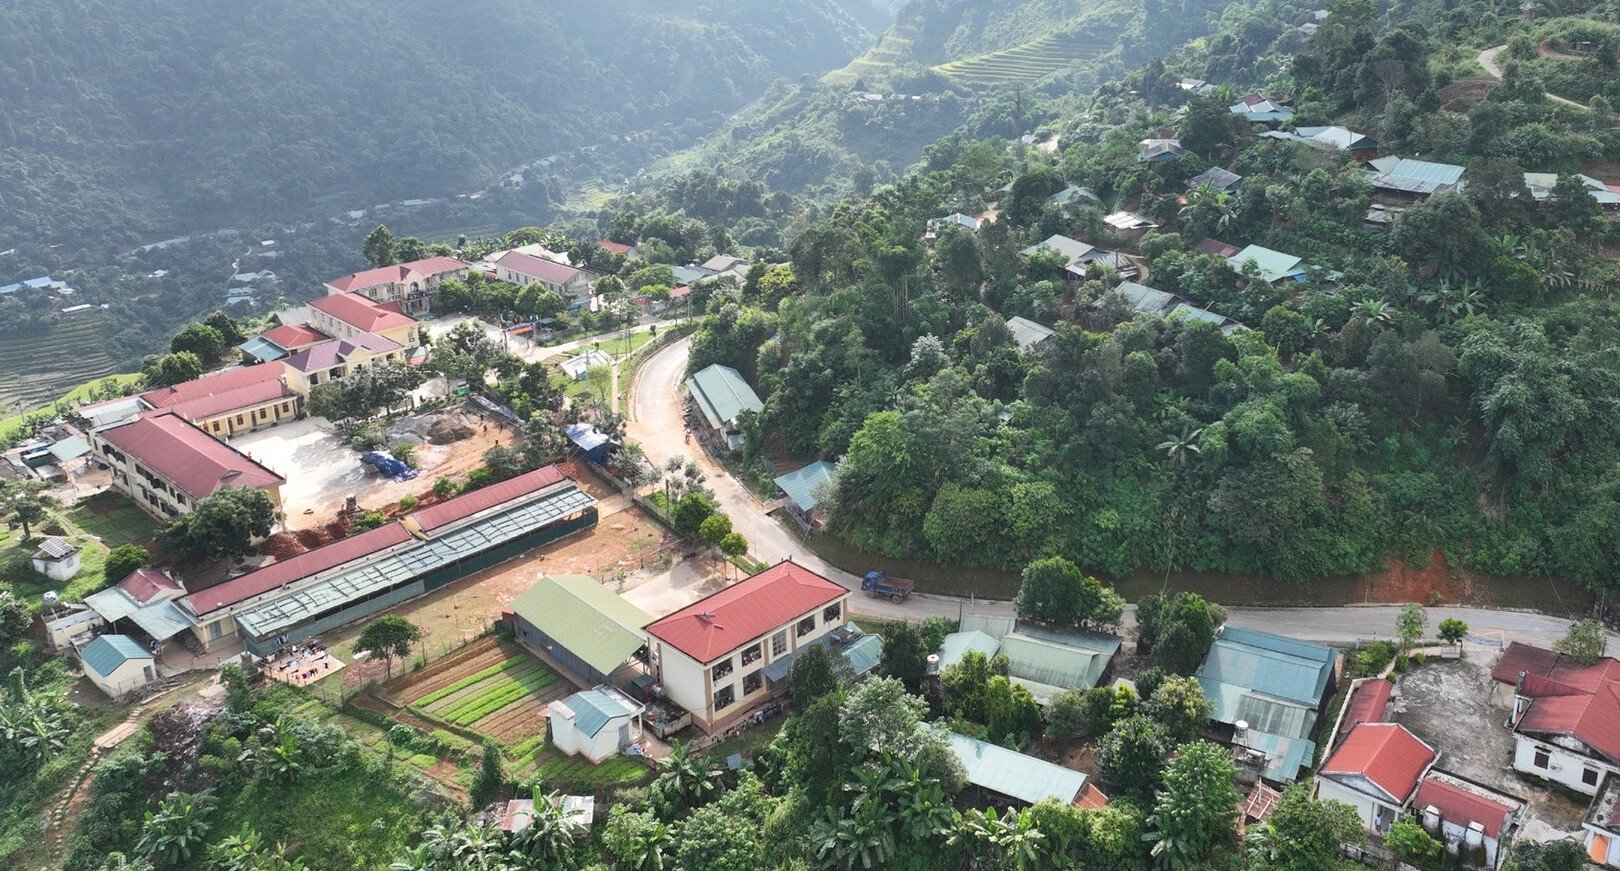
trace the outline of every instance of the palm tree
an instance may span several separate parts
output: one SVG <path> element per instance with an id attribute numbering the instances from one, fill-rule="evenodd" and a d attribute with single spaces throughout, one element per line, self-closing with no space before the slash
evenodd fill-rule
<path id="1" fill-rule="evenodd" d="M 692 752 L 692 745 L 688 742 L 675 742 L 671 753 L 659 762 L 660 774 L 653 787 L 668 800 L 684 808 L 696 807 L 719 791 L 718 772 L 712 765 L 699 760 Z"/>
<path id="2" fill-rule="evenodd" d="M 1181 436 L 1163 441 L 1157 445 L 1156 449 L 1163 451 L 1173 464 L 1179 468 L 1185 466 L 1191 454 L 1201 454 L 1201 449 L 1197 443 L 1202 433 L 1202 427 L 1183 432 Z"/>
<path id="3" fill-rule="evenodd" d="M 531 823 L 514 837 L 515 845 L 520 853 L 529 858 L 538 860 L 547 867 L 568 867 L 574 848 L 573 827 L 562 810 L 561 798 L 557 793 L 545 794 L 536 789 L 533 794 L 534 814 Z"/>
<path id="4" fill-rule="evenodd" d="M 1375 324 L 1384 325 L 1391 323 L 1393 319 L 1392 307 L 1386 301 L 1365 299 L 1357 302 L 1352 309 L 1352 316 L 1359 319 L 1367 326 L 1371 326 Z"/>

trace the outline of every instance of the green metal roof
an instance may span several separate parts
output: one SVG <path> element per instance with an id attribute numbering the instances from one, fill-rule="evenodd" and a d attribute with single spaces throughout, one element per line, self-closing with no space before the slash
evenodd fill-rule
<path id="1" fill-rule="evenodd" d="M 655 619 L 590 577 L 577 575 L 545 576 L 514 600 L 511 607 L 518 616 L 602 674 L 610 674 L 647 642 L 644 627 Z"/>
<path id="2" fill-rule="evenodd" d="M 164 641 L 190 628 L 192 624 L 172 600 L 162 600 L 137 609 L 128 616 L 144 631 L 155 640 Z"/>
<path id="3" fill-rule="evenodd" d="M 1008 658 L 1011 677 L 1028 687 L 1037 698 L 1048 699 L 1057 692 L 1068 689 L 1089 689 L 1096 685 L 1121 643 L 1119 637 L 1076 633 L 1052 633 L 1021 627 L 1018 631 L 1006 635 L 1001 641 L 1000 653 Z"/>
<path id="4" fill-rule="evenodd" d="M 261 336 L 256 336 L 249 339 L 238 346 L 238 350 L 263 362 L 269 362 L 288 357 L 288 352 L 273 342 Z"/>
<path id="5" fill-rule="evenodd" d="M 1248 723 L 1252 731 L 1299 739 L 1308 737 L 1316 722 L 1316 710 L 1325 694 L 1337 655 L 1333 649 L 1252 630 L 1228 626 L 1214 643 L 1196 675 L 1213 706 L 1212 719 L 1229 725 L 1240 721 Z"/>
<path id="6" fill-rule="evenodd" d="M 1114 290 L 1127 300 L 1135 311 L 1147 313 L 1155 313 L 1161 311 L 1176 298 L 1171 294 L 1139 283 L 1124 281 Z"/>
<path id="7" fill-rule="evenodd" d="M 313 616 L 359 601 L 466 557 L 489 550 L 592 505 L 596 500 L 572 486 L 552 491 L 526 504 L 482 519 L 429 540 L 383 556 L 350 570 L 235 614 L 236 621 L 251 637 L 262 638 L 277 634 Z"/>
<path id="8" fill-rule="evenodd" d="M 115 585 L 85 597 L 83 602 L 103 617 L 107 622 L 112 623 L 129 616 L 139 609 L 140 605 L 129 597 Z"/>
<path id="9" fill-rule="evenodd" d="M 853 676 L 859 677 L 875 669 L 881 657 L 882 641 L 880 636 L 873 634 L 862 634 L 837 650 L 851 667 Z M 785 655 L 774 658 L 763 670 L 764 677 L 773 682 L 778 682 L 788 677 L 793 663 L 801 652 L 815 646 L 833 647 L 833 636 L 823 635 Z M 849 626 L 858 631 L 862 631 L 858 625 L 851 622 Z"/>
<path id="10" fill-rule="evenodd" d="M 1314 762 L 1316 743 L 1306 738 L 1299 738 L 1250 730 L 1243 740 L 1243 745 L 1262 753 L 1267 761 L 1263 776 L 1269 780 L 1285 783 L 1293 782 L 1299 775 L 1300 769 Z"/>
<path id="11" fill-rule="evenodd" d="M 80 652 L 81 659 L 86 667 L 103 677 L 109 676 L 127 661 L 139 659 L 150 660 L 155 658 L 152 653 L 143 647 L 131 637 L 123 635 L 103 635 L 98 637 Z"/>
<path id="12" fill-rule="evenodd" d="M 816 492 L 830 482 L 836 469 L 835 464 L 822 460 L 795 471 L 779 476 L 774 479 L 777 486 L 802 510 L 806 512 L 812 511 L 818 503 Z"/>
<path id="13" fill-rule="evenodd" d="M 1085 773 L 1070 769 L 990 743 L 954 733 L 948 733 L 948 739 L 953 751 L 963 766 L 970 784 L 1032 805 L 1049 798 L 1066 805 L 1073 804 L 1086 784 Z"/>
<path id="14" fill-rule="evenodd" d="M 1000 650 L 1000 642 L 992 636 L 984 632 L 976 629 L 948 634 L 943 640 L 940 651 L 940 669 L 959 664 L 969 651 L 977 651 L 991 658 Z"/>
<path id="15" fill-rule="evenodd" d="M 586 736 L 594 738 L 601 730 L 615 719 L 634 716 L 640 709 L 623 694 L 598 688 L 579 692 L 563 700 L 562 704 L 574 713 L 573 722 L 574 728 Z"/>
<path id="16" fill-rule="evenodd" d="M 763 403 L 737 370 L 720 364 L 714 364 L 694 374 L 687 382 L 700 409 L 713 427 L 718 429 L 737 417 L 743 410 L 763 411 Z"/>
<path id="17" fill-rule="evenodd" d="M 1269 283 L 1304 274 L 1301 258 L 1257 245 L 1250 245 L 1228 259 L 1234 269 L 1242 271 L 1247 261 L 1254 261 L 1263 280 Z"/>

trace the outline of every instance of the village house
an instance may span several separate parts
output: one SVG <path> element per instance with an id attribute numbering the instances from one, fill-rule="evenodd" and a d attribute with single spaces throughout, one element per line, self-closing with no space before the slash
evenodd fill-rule
<path id="1" fill-rule="evenodd" d="M 1028 354 L 1056 333 L 1054 329 L 1020 316 L 1014 316 L 1006 320 L 1006 324 L 1021 354 Z"/>
<path id="2" fill-rule="evenodd" d="M 332 339 L 332 337 L 304 324 L 281 324 L 247 340 L 237 347 L 244 355 L 244 362 L 271 362 L 284 359 L 291 354 L 303 349 Z"/>
<path id="3" fill-rule="evenodd" d="M 1333 649 L 1263 632 L 1226 625 L 1195 674 L 1212 704 L 1212 718 L 1220 735 L 1255 761 L 1262 777 L 1276 784 L 1292 783 L 1314 758 L 1317 746 L 1312 739 L 1319 714 L 1334 693 L 1338 670 L 1338 654 Z"/>
<path id="4" fill-rule="evenodd" d="M 452 278 L 464 280 L 468 277 L 469 264 L 453 258 L 440 256 L 367 270 L 325 282 L 328 294 L 358 293 L 377 303 L 395 303 L 406 313 L 425 313 L 432 308 L 432 298 L 444 281 Z"/>
<path id="5" fill-rule="evenodd" d="M 189 629 L 189 622 L 173 602 L 185 593 L 182 585 L 164 570 L 146 567 L 133 572 L 114 586 L 87 596 L 84 601 L 107 625 L 118 631 L 135 628 L 154 641 L 162 642 Z"/>
<path id="6" fill-rule="evenodd" d="M 402 313 L 395 303 L 377 303 L 357 293 L 345 292 L 318 298 L 308 303 L 309 315 L 308 326 L 336 339 L 345 339 L 364 334 L 377 334 L 409 349 L 420 344 L 418 324 L 414 319 Z"/>
<path id="7" fill-rule="evenodd" d="M 166 411 L 93 433 L 91 439 L 95 456 L 112 468 L 112 486 L 130 497 L 138 507 L 162 521 L 194 510 L 197 504 L 224 486 L 249 487 L 265 490 L 273 503 L 280 505 L 280 488 L 287 480 L 176 414 Z"/>
<path id="8" fill-rule="evenodd" d="M 1388 723 L 1361 723 L 1352 727 L 1345 738 L 1319 768 L 1315 782 L 1315 798 L 1342 801 L 1354 807 L 1366 830 L 1371 834 L 1382 835 L 1410 806 L 1420 783 L 1438 757 L 1438 752 L 1400 725 Z"/>
<path id="9" fill-rule="evenodd" d="M 1059 234 L 1054 234 L 1041 242 L 1025 248 L 1019 253 L 1026 258 L 1042 252 L 1056 252 L 1065 258 L 1065 272 L 1068 279 L 1077 281 L 1086 278 L 1089 265 L 1095 263 L 1114 268 L 1122 278 L 1135 277 L 1137 268 L 1123 255 L 1102 249 L 1088 243 Z"/>
<path id="10" fill-rule="evenodd" d="M 1291 131 L 1269 131 L 1259 134 L 1264 138 L 1299 143 L 1316 150 L 1349 151 L 1355 160 L 1368 161 L 1377 156 L 1378 143 L 1370 137 L 1341 126 L 1308 126 L 1298 127 Z"/>
<path id="11" fill-rule="evenodd" d="M 516 640 L 580 686 L 624 684 L 639 673 L 636 663 L 645 661 L 647 638 L 645 628 L 654 618 L 595 580 L 583 575 L 544 575 L 510 604 L 506 618 Z"/>
<path id="12" fill-rule="evenodd" d="M 955 733 L 947 733 L 946 737 L 954 754 L 963 767 L 969 786 L 977 792 L 977 798 L 1003 808 L 1023 807 L 1049 800 L 1081 808 L 1099 808 L 1107 805 L 1108 798 L 1091 783 L 1085 773 L 1068 768 L 991 743 Z"/>
<path id="13" fill-rule="evenodd" d="M 1097 206 L 1101 205 L 1101 200 L 1094 191 L 1087 187 L 1070 184 L 1063 189 L 1047 197 L 1045 201 L 1047 205 L 1056 207 L 1068 214 L 1071 206 L 1078 204 Z"/>
<path id="14" fill-rule="evenodd" d="M 1578 173 L 1575 178 L 1593 199 L 1606 209 L 1612 210 L 1620 207 L 1620 185 L 1609 185 L 1595 178 Z M 1525 172 L 1524 177 L 1526 187 L 1530 190 L 1533 200 L 1539 203 L 1550 198 L 1559 176 L 1555 173 Z"/>
<path id="15" fill-rule="evenodd" d="M 1105 682 L 1122 641 L 1119 636 L 1075 630 L 1058 631 L 1023 623 L 1009 617 L 966 615 L 960 620 L 960 630 L 943 638 L 936 667 L 937 671 L 959 664 L 969 651 L 981 652 L 988 658 L 1002 655 L 1008 659 L 1010 681 L 1028 690 L 1038 703 L 1044 705 L 1066 690 L 1088 690 Z"/>
<path id="16" fill-rule="evenodd" d="M 720 364 L 714 364 L 690 376 L 687 382 L 690 401 L 706 424 L 707 429 L 699 428 L 700 434 L 718 450 L 727 451 L 741 447 L 743 440 L 740 417 L 744 411 L 761 412 L 764 407 L 763 403 L 737 370 Z"/>
<path id="17" fill-rule="evenodd" d="M 618 755 L 624 747 L 641 741 L 643 734 L 641 716 L 646 707 L 612 686 L 599 686 L 550 703 L 547 707 L 548 724 L 554 745 L 568 755 L 581 755 L 597 765 Z"/>
<path id="18" fill-rule="evenodd" d="M 589 300 L 593 289 L 593 275 L 586 271 L 567 265 L 516 251 L 509 251 L 494 262 L 495 274 L 498 279 L 519 286 L 540 283 L 545 289 L 557 292 L 572 305 L 580 305 Z"/>
<path id="19" fill-rule="evenodd" d="M 1186 153 L 1184 148 L 1177 139 L 1145 139 L 1140 142 L 1137 161 L 1144 163 L 1151 163 L 1171 159 Z"/>
<path id="20" fill-rule="evenodd" d="M 956 227 L 970 233 L 977 232 L 982 222 L 977 218 L 960 212 L 956 212 L 943 217 L 930 219 L 927 224 L 927 231 L 924 238 L 929 239 L 937 238 L 938 234 L 947 227 Z"/>
<path id="21" fill-rule="evenodd" d="M 387 363 L 406 364 L 405 350 L 400 344 L 382 336 L 373 334 L 360 334 L 347 338 L 330 340 L 299 350 L 277 365 L 285 365 L 287 384 L 291 390 L 306 397 L 315 386 L 344 379 L 369 367 Z"/>
<path id="22" fill-rule="evenodd" d="M 821 503 L 821 498 L 831 486 L 837 465 L 825 460 L 820 460 L 804 467 L 774 478 L 774 483 L 785 496 L 783 506 L 806 531 L 813 531 L 821 528 L 825 519 L 825 512 L 818 512 L 817 508 Z"/>
<path id="23" fill-rule="evenodd" d="M 1589 860 L 1595 864 L 1611 868 L 1620 868 L 1620 777 L 1611 780 L 1593 802 L 1585 819 L 1582 827 Z"/>
<path id="24" fill-rule="evenodd" d="M 1445 845 L 1446 851 L 1470 867 L 1496 869 L 1502 866 L 1523 818 L 1526 802 L 1457 775 L 1433 767 L 1420 783 L 1410 809 L 1427 832 Z"/>
<path id="25" fill-rule="evenodd" d="M 1282 281 L 1303 282 L 1308 277 L 1302 258 L 1256 245 L 1250 245 L 1228 258 L 1229 263 L 1235 271 L 1242 273 L 1251 262 L 1258 272 L 1260 280 L 1268 284 L 1275 284 Z"/>
<path id="26" fill-rule="evenodd" d="M 1237 193 L 1243 177 L 1221 167 L 1212 167 L 1188 180 L 1187 187 L 1190 191 L 1198 191 L 1207 185 L 1212 190 L 1218 193 Z"/>
<path id="27" fill-rule="evenodd" d="M 1465 168 L 1461 166 L 1391 156 L 1366 160 L 1368 176 L 1375 190 L 1402 200 L 1429 195 L 1441 191 L 1461 188 Z"/>
<path id="28" fill-rule="evenodd" d="M 270 426 L 299 417 L 302 412 L 302 395 L 308 391 L 294 391 L 288 368 L 281 360 L 262 364 L 237 368 L 207 375 L 185 382 L 144 392 L 138 398 L 145 409 L 172 413 L 189 421 L 213 435 L 224 438 Z"/>
<path id="29" fill-rule="evenodd" d="M 1608 657 L 1583 666 L 1550 650 L 1515 642 L 1506 649 L 1491 674 L 1497 684 L 1513 687 L 1513 704 L 1510 722 L 1515 737 L 1514 769 L 1594 797 L 1620 774 L 1620 662 Z"/>
<path id="30" fill-rule="evenodd" d="M 1236 103 L 1229 106 L 1229 111 L 1238 116 L 1244 121 L 1251 124 L 1277 124 L 1292 120 L 1295 114 L 1292 108 L 1281 102 L 1266 97 L 1258 93 L 1252 93 L 1243 97 Z"/>
<path id="31" fill-rule="evenodd" d="M 783 562 L 648 625 L 650 661 L 666 697 L 692 714 L 694 722 L 706 732 L 715 733 L 773 696 L 783 685 L 794 654 L 823 639 L 846 636 L 849 590 L 793 562 Z M 775 664 L 774 677 L 767 683 L 767 671 Z"/>
<path id="32" fill-rule="evenodd" d="M 154 654 L 142 646 L 133 638 L 123 635 L 102 635 L 78 652 L 85 676 L 95 685 L 114 699 L 121 699 L 155 682 L 158 678 L 156 671 Z"/>
<path id="33" fill-rule="evenodd" d="M 633 260 L 638 256 L 638 250 L 636 246 L 629 244 L 619 243 L 604 239 L 598 239 L 595 244 L 604 250 L 623 257 L 628 261 Z"/>

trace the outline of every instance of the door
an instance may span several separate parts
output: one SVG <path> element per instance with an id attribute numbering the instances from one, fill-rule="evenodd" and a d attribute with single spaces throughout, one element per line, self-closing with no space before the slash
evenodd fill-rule
<path id="1" fill-rule="evenodd" d="M 621 748 L 630 745 L 630 732 L 629 723 L 625 722 L 619 728 L 619 745 Z"/>
<path id="2" fill-rule="evenodd" d="M 1601 865 L 1607 864 L 1609 859 L 1610 839 L 1608 835 L 1593 833 L 1589 847 L 1589 857 L 1592 862 Z"/>

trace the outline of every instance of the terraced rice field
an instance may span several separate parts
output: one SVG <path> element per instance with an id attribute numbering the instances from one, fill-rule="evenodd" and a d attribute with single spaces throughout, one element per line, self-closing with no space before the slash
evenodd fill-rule
<path id="1" fill-rule="evenodd" d="M 940 65 L 935 70 L 967 85 L 988 87 L 1010 84 L 1031 84 L 1073 63 L 1096 55 L 1106 50 L 1106 46 L 1077 34 L 1054 34 L 1041 37 L 1016 47 Z"/>
<path id="2" fill-rule="evenodd" d="M 903 26 L 898 26 L 883 36 L 877 45 L 842 68 L 825 74 L 822 81 L 835 85 L 850 86 L 864 78 L 881 78 L 901 59 L 909 56 L 913 42 L 911 35 L 902 31 Z"/>
<path id="3" fill-rule="evenodd" d="M 105 312 L 95 311 L 67 317 L 52 330 L 37 335 L 7 338 L 0 342 L 0 371 L 8 376 L 0 381 L 0 407 L 12 411 L 20 401 L 22 408 L 31 409 L 44 404 L 78 384 L 112 374 L 117 371 L 117 363 L 105 353 L 105 335 L 111 324 Z"/>
<path id="4" fill-rule="evenodd" d="M 477 732 L 512 748 L 538 737 L 544 739 L 546 705 L 572 692 L 572 686 L 520 648 L 487 639 L 426 672 L 414 676 L 393 694 L 396 700 L 437 720 Z"/>

